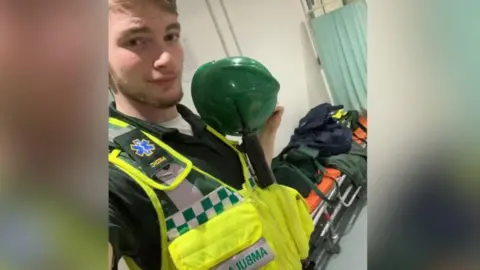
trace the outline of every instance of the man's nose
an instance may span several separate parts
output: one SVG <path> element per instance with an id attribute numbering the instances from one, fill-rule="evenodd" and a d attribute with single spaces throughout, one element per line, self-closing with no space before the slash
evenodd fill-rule
<path id="1" fill-rule="evenodd" d="M 172 60 L 172 58 L 171 54 L 165 51 L 161 53 L 159 57 L 154 63 L 154 68 L 157 69 L 163 69 L 170 65 Z"/>

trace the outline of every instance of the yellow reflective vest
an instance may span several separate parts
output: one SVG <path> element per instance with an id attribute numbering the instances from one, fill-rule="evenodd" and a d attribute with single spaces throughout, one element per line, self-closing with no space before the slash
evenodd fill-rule
<path id="1" fill-rule="evenodd" d="M 242 165 L 245 181 L 242 190 L 236 190 L 215 177 L 200 169 L 188 159 L 148 132 L 141 130 L 115 118 L 109 118 L 109 141 L 117 147 L 109 152 L 109 161 L 133 179 L 147 194 L 157 214 L 160 234 L 162 270 L 185 269 L 205 270 L 210 269 L 222 270 L 253 269 L 301 269 L 301 260 L 308 256 L 310 236 L 313 230 L 313 224 L 306 202 L 295 190 L 285 186 L 274 184 L 267 188 L 261 189 L 255 185 L 255 179 L 251 176 L 246 155 L 237 150 L 234 144 L 210 127 L 206 128 L 235 151 Z M 124 258 L 131 269 L 139 269 L 131 259 Z M 132 157 L 135 162 L 129 162 Z M 173 203 L 175 207 L 168 206 Z"/>

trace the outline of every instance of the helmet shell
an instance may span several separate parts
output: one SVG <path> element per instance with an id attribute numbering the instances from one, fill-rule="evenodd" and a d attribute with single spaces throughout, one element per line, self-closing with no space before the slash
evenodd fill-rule
<path id="1" fill-rule="evenodd" d="M 259 130 L 274 111 L 277 101 L 277 97 L 280 86 L 278 82 L 272 75 L 265 66 L 253 59 L 246 57 L 229 57 L 217 61 L 213 61 L 200 66 L 194 75 L 192 80 L 191 89 L 192 99 L 197 110 L 204 122 L 220 132 L 229 135 L 238 135 Z"/>

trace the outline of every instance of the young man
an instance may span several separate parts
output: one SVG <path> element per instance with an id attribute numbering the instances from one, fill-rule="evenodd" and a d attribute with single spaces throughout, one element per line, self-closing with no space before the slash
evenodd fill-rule
<path id="1" fill-rule="evenodd" d="M 179 104 L 183 96 L 181 84 L 183 57 L 183 51 L 179 40 L 181 29 L 174 0 L 109 0 L 109 49 L 110 83 L 116 101 L 110 105 L 110 120 L 109 191 L 109 250 L 112 269 L 116 269 L 118 261 L 123 257 L 128 259 L 127 263 L 135 265 L 144 270 L 156 270 L 165 268 L 165 256 L 161 255 L 167 248 L 162 241 L 162 220 L 158 215 L 164 215 L 163 220 L 167 217 L 168 208 L 178 208 L 172 212 L 182 209 L 174 206 L 183 203 L 182 199 L 189 200 L 192 195 L 183 196 L 180 200 L 165 192 L 153 188 L 163 181 L 152 168 L 165 161 L 164 155 L 146 165 L 141 176 L 138 176 L 137 168 L 142 167 L 142 162 L 153 154 L 143 147 L 142 153 L 138 152 L 140 146 L 130 142 L 140 142 L 138 138 L 129 137 L 130 141 L 125 144 L 124 137 L 137 129 L 143 130 L 133 136 L 142 136 L 143 146 L 150 145 L 151 149 L 159 148 L 159 144 L 148 144 L 157 138 L 170 147 L 167 152 L 175 151 L 174 157 L 183 156 L 179 160 L 189 159 L 197 171 L 208 177 L 219 179 L 234 189 L 240 190 L 245 182 L 242 165 L 237 152 L 215 135 L 208 131 L 203 123 L 187 108 Z M 276 111 L 268 121 L 260 135 L 260 140 L 268 162 L 272 160 L 274 139 L 284 110 L 279 105 Z M 154 207 L 156 197 L 162 205 L 162 211 Z M 146 137 L 142 132 L 148 132 L 151 136 Z M 167 153 L 169 159 L 174 158 Z M 154 192 L 153 199 L 150 192 Z"/>

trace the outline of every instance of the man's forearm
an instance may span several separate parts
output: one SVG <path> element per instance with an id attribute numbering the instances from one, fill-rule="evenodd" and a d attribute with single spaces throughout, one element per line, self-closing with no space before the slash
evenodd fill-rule
<path id="1" fill-rule="evenodd" d="M 270 118 L 266 122 L 263 129 L 258 135 L 261 146 L 262 146 L 267 163 L 270 167 L 273 158 L 274 150 L 274 146 L 277 132 L 280 125 L 281 121 L 284 111 L 284 106 L 277 104 L 274 112 Z"/>
<path id="2" fill-rule="evenodd" d="M 263 149 L 265 156 L 266 162 L 270 167 L 273 157 L 275 140 L 276 136 L 276 132 L 267 130 L 263 130 L 259 135 L 259 141 Z"/>

